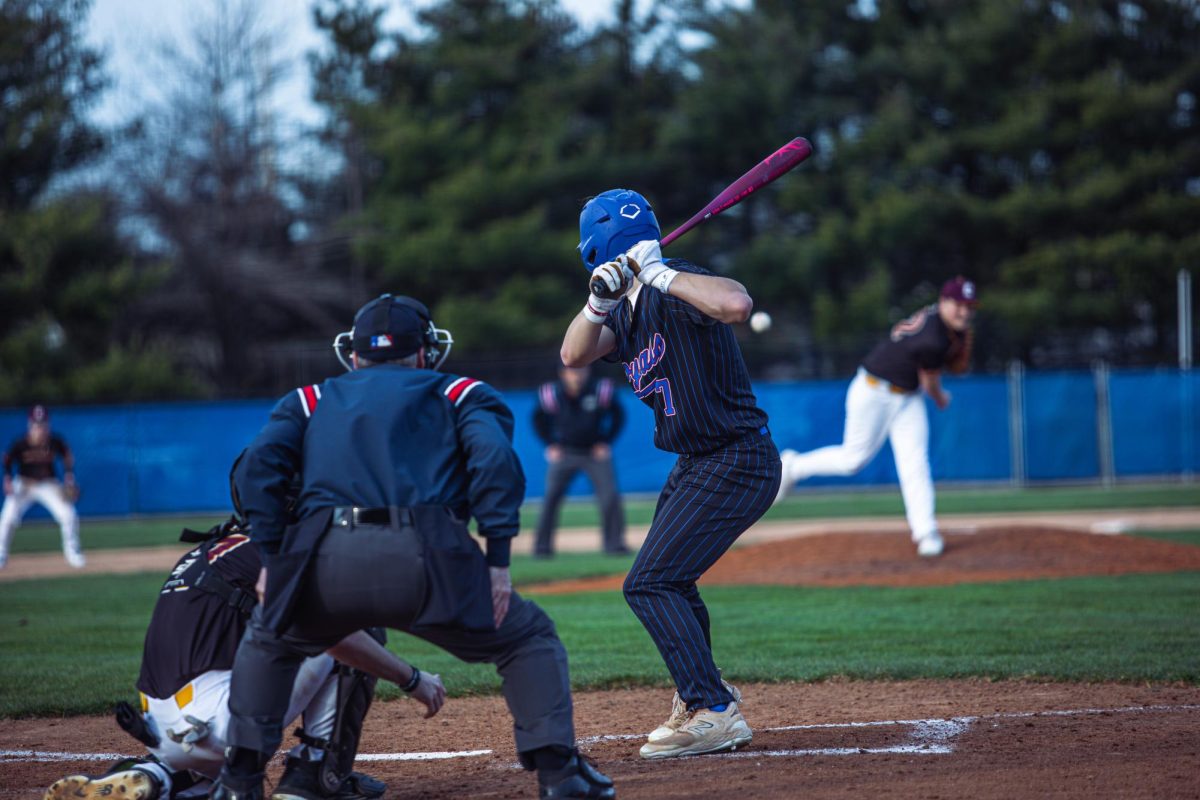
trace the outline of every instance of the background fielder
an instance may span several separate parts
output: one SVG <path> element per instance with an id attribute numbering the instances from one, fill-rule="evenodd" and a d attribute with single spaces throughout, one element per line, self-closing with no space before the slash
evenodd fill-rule
<path id="1" fill-rule="evenodd" d="M 613 382 L 607 378 L 594 378 L 589 368 L 560 367 L 558 380 L 538 387 L 538 403 L 533 416 L 534 430 L 546 446 L 547 473 L 545 493 L 536 532 L 534 556 L 549 557 L 554 553 L 553 539 L 562 501 L 571 482 L 580 471 L 585 472 L 590 480 L 601 513 L 604 553 L 623 554 L 630 552 L 624 542 L 625 523 L 623 507 L 617 490 L 611 445 L 623 427 L 624 412 L 614 393 Z"/>
<path id="2" fill-rule="evenodd" d="M 926 307 L 893 327 L 889 338 L 875 347 L 864 360 L 847 392 L 845 429 L 842 443 L 801 454 L 789 448 L 782 453 L 783 478 L 777 500 L 782 499 L 794 483 L 818 475 L 851 475 L 861 470 L 880 450 L 886 437 L 890 441 L 912 537 L 922 557 L 940 556 L 944 547 L 934 514 L 934 491 L 928 455 L 929 426 L 925 407 L 919 388 L 924 390 L 941 410 L 949 406 L 950 396 L 940 385 L 940 370 L 963 373 L 969 364 L 972 338 L 970 326 L 977 300 L 974 283 L 960 276 L 945 282 L 937 304 Z"/>
<path id="3" fill-rule="evenodd" d="M 78 518 L 74 505 L 78 492 L 74 476 L 74 457 L 65 440 L 50 431 L 50 414 L 44 405 L 36 405 L 29 412 L 27 433 L 12 443 L 3 458 L 3 485 L 5 500 L 0 515 L 0 569 L 6 565 L 11 537 L 29 508 L 35 502 L 44 506 L 60 525 L 64 557 L 73 568 L 86 566 L 80 543 Z M 63 463 L 63 478 L 59 480 L 55 467 L 56 458 Z M 16 479 L 10 473 L 15 467 Z"/>

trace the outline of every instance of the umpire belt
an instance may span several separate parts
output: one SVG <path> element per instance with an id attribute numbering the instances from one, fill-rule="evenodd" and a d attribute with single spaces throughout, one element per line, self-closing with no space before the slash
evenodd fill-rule
<path id="1" fill-rule="evenodd" d="M 412 510 L 406 507 L 390 506 L 386 507 L 334 507 L 331 523 L 331 527 L 351 528 L 364 525 L 389 526 L 396 528 L 413 525 L 414 521 Z"/>

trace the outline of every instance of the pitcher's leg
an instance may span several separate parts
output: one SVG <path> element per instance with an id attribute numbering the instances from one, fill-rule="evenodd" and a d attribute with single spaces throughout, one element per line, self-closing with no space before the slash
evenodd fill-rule
<path id="1" fill-rule="evenodd" d="M 860 371 L 848 388 L 845 409 L 846 416 L 842 443 L 803 453 L 787 450 L 783 454 L 784 481 L 792 483 L 816 476 L 847 476 L 859 472 L 878 452 L 887 437 L 889 425 L 903 398 L 871 386 L 866 382 L 865 373 Z"/>
<path id="2" fill-rule="evenodd" d="M 890 437 L 907 517 L 914 541 L 918 542 L 928 537 L 938 534 L 935 516 L 935 496 L 928 453 L 929 433 L 927 413 L 923 397 L 915 395 L 908 399 L 892 423 Z"/>

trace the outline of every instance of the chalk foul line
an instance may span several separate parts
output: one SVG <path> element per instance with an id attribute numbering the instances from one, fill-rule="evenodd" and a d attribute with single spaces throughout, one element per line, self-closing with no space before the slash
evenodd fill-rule
<path id="1" fill-rule="evenodd" d="M 1200 704 L 1183 704 L 1018 712 L 1000 712 L 992 714 L 938 718 L 817 723 L 783 726 L 759 729 L 762 733 L 810 730 L 891 727 L 910 727 L 909 739 L 905 743 L 889 746 L 737 751 L 705 757 L 723 756 L 731 758 L 882 754 L 944 755 L 954 752 L 953 740 L 980 720 L 1015 719 L 1144 713 L 1176 713 L 1200 710 Z M 115 761 L 131 756 L 123 753 L 79 753 L 33 750 L 0 750 L 0 763 Z M 491 748 L 481 750 L 359 754 L 355 760 L 367 762 L 424 761 L 479 757 L 493 754 Z M 608 734 L 585 737 L 578 740 L 580 746 L 606 742 L 645 739 L 645 734 Z"/>

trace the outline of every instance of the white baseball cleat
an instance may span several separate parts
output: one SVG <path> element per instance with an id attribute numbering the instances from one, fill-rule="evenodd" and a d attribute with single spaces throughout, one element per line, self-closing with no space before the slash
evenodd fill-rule
<path id="1" fill-rule="evenodd" d="M 686 723 L 689 717 L 689 713 L 686 705 L 682 700 L 677 690 L 673 697 L 671 714 L 666 721 L 649 734 L 647 738 L 649 742 L 658 742 L 672 735 Z M 733 697 L 735 702 L 740 704 L 742 700 L 742 694 L 739 689 L 722 679 L 721 684 Z"/>
<path id="2" fill-rule="evenodd" d="M 729 704 L 724 711 L 718 712 L 711 709 L 701 709 L 691 712 L 682 726 L 670 736 L 656 741 L 649 741 L 639 750 L 642 758 L 655 759 L 704 754 L 736 749 L 752 742 L 752 733 L 736 702 Z"/>
<path id="3" fill-rule="evenodd" d="M 68 564 L 72 567 L 77 569 L 82 568 L 86 565 L 86 560 L 82 552 L 78 551 L 64 552 L 64 556 Z"/>
<path id="4" fill-rule="evenodd" d="M 944 548 L 944 542 L 942 537 L 938 531 L 933 531 L 917 541 L 917 552 L 919 556 L 926 558 L 931 558 L 940 556 L 943 552 Z"/>
<path id="5" fill-rule="evenodd" d="M 791 475 L 791 471 L 789 468 L 789 462 L 797 456 L 799 452 L 789 449 L 785 449 L 781 454 L 781 482 L 773 504 L 777 504 L 785 498 L 795 482 Z"/>

